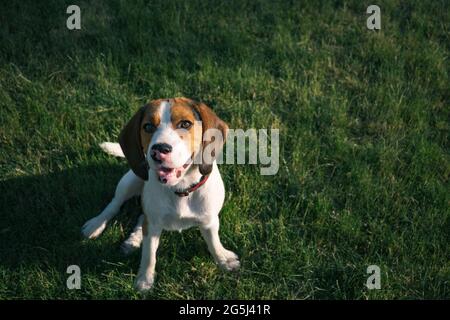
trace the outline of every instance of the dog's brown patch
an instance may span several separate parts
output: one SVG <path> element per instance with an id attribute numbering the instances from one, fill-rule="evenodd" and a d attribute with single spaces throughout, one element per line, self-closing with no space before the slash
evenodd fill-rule
<path id="1" fill-rule="evenodd" d="M 184 120 L 190 121 L 193 125 L 187 130 L 177 130 L 177 131 L 180 136 L 180 138 L 186 142 L 191 153 L 196 154 L 199 150 L 201 146 L 202 138 L 202 126 L 199 120 L 195 110 L 193 107 L 195 102 L 189 99 L 185 98 L 175 98 L 171 100 L 172 104 L 171 115 L 172 128 L 176 129 L 179 123 Z"/>
<path id="2" fill-rule="evenodd" d="M 142 148 L 145 154 L 147 153 L 149 144 L 151 140 L 153 134 L 145 131 L 143 127 L 147 123 L 151 123 L 156 129 L 159 125 L 161 120 L 160 118 L 161 116 L 159 111 L 159 107 L 162 101 L 162 99 L 158 100 L 154 100 L 147 104 L 146 107 L 145 112 L 142 118 L 141 125 L 141 132 L 140 130 Z"/>

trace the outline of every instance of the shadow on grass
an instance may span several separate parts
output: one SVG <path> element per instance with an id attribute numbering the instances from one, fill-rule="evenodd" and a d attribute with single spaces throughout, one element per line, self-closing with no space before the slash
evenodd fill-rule
<path id="1" fill-rule="evenodd" d="M 98 264 L 107 260 L 114 262 L 126 261 L 128 258 L 121 254 L 119 250 L 120 242 L 124 240 L 136 221 L 138 215 L 141 211 L 138 198 L 128 201 L 124 206 L 118 219 L 123 223 L 112 222 L 112 231 L 105 231 L 105 235 L 94 241 L 83 239 L 80 230 L 86 220 L 98 214 L 111 199 L 116 185 L 123 173 L 127 170 L 123 165 L 95 165 L 58 171 L 50 174 L 38 176 L 13 178 L 0 183 L 1 203 L 0 230 L 0 265 L 11 270 L 19 268 L 35 266 L 41 269 L 54 269 L 64 272 L 69 265 L 74 264 L 83 266 L 83 270 L 95 269 Z M 133 264 L 136 257 L 132 257 Z"/>
<path id="2" fill-rule="evenodd" d="M 21 267 L 34 265 L 43 268 L 55 268 L 64 272 L 68 265 L 75 264 L 82 266 L 85 271 L 94 268 L 106 261 L 114 263 L 130 263 L 131 268 L 137 271 L 140 253 L 127 257 L 120 252 L 120 245 L 130 233 L 142 211 L 139 197 L 131 199 L 124 204 L 119 215 L 112 220 L 102 235 L 94 240 L 84 239 L 81 234 L 81 227 L 89 219 L 100 213 L 111 199 L 118 181 L 128 169 L 126 166 L 111 164 L 98 164 L 57 171 L 46 175 L 21 177 L 14 178 L 0 182 L 1 205 L 0 226 L 0 265 L 13 270 Z M 168 231 L 164 236 L 169 244 L 162 243 L 162 248 L 167 247 L 169 252 L 176 250 L 178 259 L 189 260 L 197 256 L 191 251 L 209 256 L 203 241 L 197 241 L 200 236 L 195 230 L 186 232 L 182 235 Z"/>

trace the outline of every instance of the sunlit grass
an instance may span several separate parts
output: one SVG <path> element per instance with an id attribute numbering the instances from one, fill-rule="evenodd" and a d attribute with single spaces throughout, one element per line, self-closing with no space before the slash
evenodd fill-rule
<path id="1" fill-rule="evenodd" d="M 118 250 L 140 212 L 137 199 L 125 204 L 121 214 L 97 241 L 82 240 L 79 229 L 87 219 L 99 213 L 112 197 L 115 185 L 127 168 L 126 162 L 104 155 L 97 145 L 104 140 L 114 141 L 125 122 L 148 99 L 183 96 L 204 100 L 233 128 L 280 128 L 280 170 L 276 176 L 261 176 L 255 165 L 221 165 L 227 192 L 226 201 L 221 217 L 221 236 L 225 245 L 239 254 L 243 266 L 239 273 L 227 274 L 216 268 L 197 229 L 180 233 L 164 233 L 158 254 L 156 286 L 148 298 L 335 299 L 450 298 L 449 203 L 449 34 L 450 8 L 447 1 L 377 1 L 382 11 L 382 30 L 373 32 L 366 29 L 366 4 L 360 1 L 278 2 L 266 1 L 124 1 L 81 1 L 82 31 L 68 31 L 65 26 L 67 1 L 19 2 L 1 5 L 0 22 L 0 298 L 140 299 L 131 286 L 139 264 L 139 253 L 124 258 Z M 382 289 L 369 291 L 365 286 L 367 266 L 377 264 L 382 270 Z M 66 289 L 66 267 L 79 264 L 82 274 L 82 290 Z"/>

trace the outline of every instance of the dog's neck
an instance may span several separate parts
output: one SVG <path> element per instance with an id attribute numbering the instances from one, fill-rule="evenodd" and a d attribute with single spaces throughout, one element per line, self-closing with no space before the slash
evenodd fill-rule
<path id="1" fill-rule="evenodd" d="M 175 185 L 169 187 L 174 191 L 182 191 L 187 189 L 193 185 L 199 182 L 202 177 L 202 175 L 199 171 L 198 166 L 194 164 L 191 164 L 189 168 L 187 169 L 185 174 L 181 180 Z"/>

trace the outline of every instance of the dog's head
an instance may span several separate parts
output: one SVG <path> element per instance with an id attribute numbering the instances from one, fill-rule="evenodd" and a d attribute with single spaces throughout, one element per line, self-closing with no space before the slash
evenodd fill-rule
<path id="1" fill-rule="evenodd" d="M 160 182 L 169 186 L 174 186 L 180 181 L 188 169 L 196 165 L 203 176 L 211 173 L 213 160 L 222 147 L 227 135 L 228 127 L 209 107 L 202 103 L 185 98 L 175 98 L 173 99 L 162 99 L 152 101 L 140 108 L 123 129 L 119 136 L 120 145 L 133 172 L 144 180 L 148 180 L 148 168 L 155 171 Z"/>

